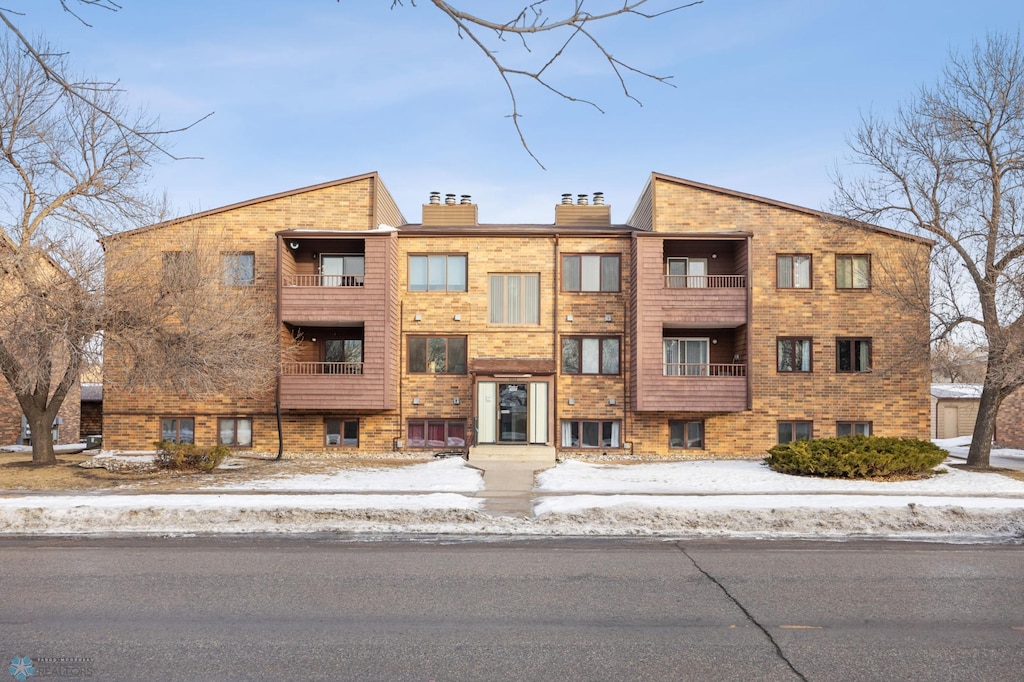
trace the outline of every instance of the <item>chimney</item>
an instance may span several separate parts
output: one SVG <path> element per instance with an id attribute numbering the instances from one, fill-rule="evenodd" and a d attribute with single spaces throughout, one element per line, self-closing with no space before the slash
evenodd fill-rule
<path id="1" fill-rule="evenodd" d="M 561 203 L 555 206 L 555 226 L 599 227 L 611 225 L 610 205 L 605 204 L 603 192 L 594 192 L 592 205 L 588 194 L 578 194 L 576 204 L 572 200 L 572 194 L 562 194 Z"/>
<path id="2" fill-rule="evenodd" d="M 471 195 L 467 194 L 457 195 L 453 193 L 446 193 L 441 204 L 441 192 L 435 191 L 430 193 L 429 203 L 422 205 L 422 225 L 427 226 L 447 226 L 451 227 L 474 226 L 478 224 L 477 211 L 477 205 L 472 202 Z M 459 201 L 455 201 L 458 195 Z"/>

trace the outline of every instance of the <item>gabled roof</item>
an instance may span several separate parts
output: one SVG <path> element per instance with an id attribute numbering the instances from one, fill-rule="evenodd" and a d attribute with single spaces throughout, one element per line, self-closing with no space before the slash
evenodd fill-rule
<path id="1" fill-rule="evenodd" d="M 102 243 L 113 241 L 126 236 L 135 235 L 177 224 L 211 216 L 249 206 L 271 201 L 369 179 L 379 180 L 379 174 L 375 171 L 367 173 L 295 189 L 251 199 L 197 213 L 178 217 L 154 224 L 110 235 L 99 240 Z"/>
<path id="2" fill-rule="evenodd" d="M 660 180 L 718 194 L 755 202 L 779 208 L 796 212 L 838 224 L 855 227 L 925 244 L 934 245 L 936 241 L 908 233 L 852 219 L 822 211 L 738 191 L 702 183 L 657 172 L 652 172 L 650 183 Z"/>

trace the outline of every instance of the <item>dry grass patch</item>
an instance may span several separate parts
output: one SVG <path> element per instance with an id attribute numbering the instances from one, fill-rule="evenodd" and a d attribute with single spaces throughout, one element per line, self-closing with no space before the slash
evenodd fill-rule
<path id="1" fill-rule="evenodd" d="M 128 489 L 150 492 L 172 492 L 196 489 L 221 484 L 246 482 L 278 477 L 308 474 L 330 474 L 342 469 L 400 467 L 418 463 L 423 460 L 349 459 L 331 459 L 325 460 L 299 459 L 275 461 L 269 456 L 245 455 L 235 458 L 242 468 L 218 469 L 208 473 L 165 469 L 147 473 L 121 472 L 114 473 L 101 468 L 81 468 L 78 463 L 91 459 L 92 454 L 57 455 L 58 464 L 51 466 L 39 466 L 32 464 L 30 452 L 0 453 L 0 490 L 17 491 L 92 491 Z"/>

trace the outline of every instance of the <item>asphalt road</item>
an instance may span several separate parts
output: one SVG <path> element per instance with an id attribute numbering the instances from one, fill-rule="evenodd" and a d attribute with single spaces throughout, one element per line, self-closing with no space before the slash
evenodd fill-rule
<path id="1" fill-rule="evenodd" d="M 95 680 L 877 680 L 1024 680 L 1024 546 L 965 546 L 872 542 L 660 541 L 656 540 L 402 541 L 351 542 L 321 536 L 304 538 L 0 539 L 0 657 L 32 657 L 37 676 Z"/>

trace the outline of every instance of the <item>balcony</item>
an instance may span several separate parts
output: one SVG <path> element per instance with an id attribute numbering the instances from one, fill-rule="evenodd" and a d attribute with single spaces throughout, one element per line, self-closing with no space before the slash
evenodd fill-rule
<path id="1" fill-rule="evenodd" d="M 392 407 L 387 400 L 386 383 L 383 370 L 373 371 L 361 362 L 285 362 L 280 365 L 280 400 L 282 409 L 293 410 L 339 411 L 346 410 L 384 410 Z"/>
<path id="2" fill-rule="evenodd" d="M 365 275 L 317 275 L 287 275 L 283 277 L 283 285 L 286 287 L 363 287 L 364 283 Z"/>
<path id="3" fill-rule="evenodd" d="M 746 364 L 724 363 L 664 363 L 664 376 L 701 377 L 746 377 Z"/>
<path id="4" fill-rule="evenodd" d="M 665 288 L 674 289 L 746 289 L 746 275 L 676 275 L 670 274 L 665 276 Z"/>

